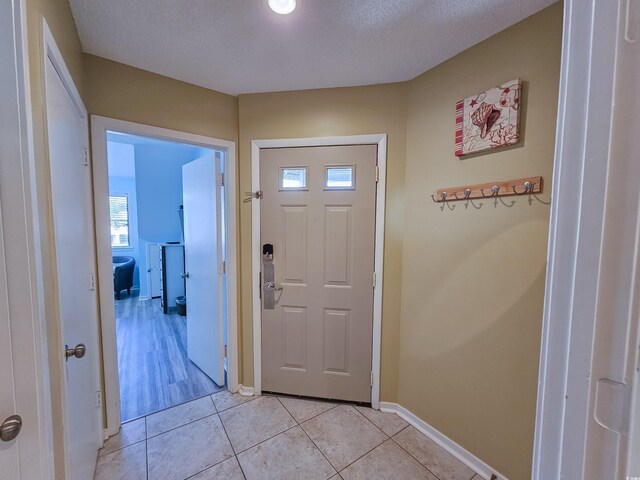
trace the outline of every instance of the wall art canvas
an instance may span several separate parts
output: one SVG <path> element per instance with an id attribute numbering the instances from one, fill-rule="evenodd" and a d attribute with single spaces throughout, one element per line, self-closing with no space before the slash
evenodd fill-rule
<path id="1" fill-rule="evenodd" d="M 515 144 L 520 140 L 520 113 L 522 83 L 520 79 L 514 79 L 499 86 L 466 98 L 457 102 L 456 107 L 456 123 L 455 152 L 456 156 L 461 156 Z"/>

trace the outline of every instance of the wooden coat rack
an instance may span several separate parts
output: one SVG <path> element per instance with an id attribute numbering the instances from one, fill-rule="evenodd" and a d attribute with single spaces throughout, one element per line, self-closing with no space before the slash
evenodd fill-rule
<path id="1" fill-rule="evenodd" d="M 432 200 L 437 203 L 453 201 L 516 195 L 535 194 L 542 192 L 542 176 L 535 176 L 513 180 L 461 186 L 457 187 L 441 188 L 437 190 L 435 195 L 431 195 Z"/>

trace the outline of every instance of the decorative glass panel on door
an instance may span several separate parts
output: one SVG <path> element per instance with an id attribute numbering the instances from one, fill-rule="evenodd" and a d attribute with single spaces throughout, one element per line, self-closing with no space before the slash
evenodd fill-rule
<path id="1" fill-rule="evenodd" d="M 346 166 L 343 165 L 339 166 L 326 166 L 325 187 L 327 189 L 334 189 L 338 190 L 340 189 L 351 190 L 355 188 L 355 166 Z"/>
<path id="2" fill-rule="evenodd" d="M 307 190 L 307 166 L 304 167 L 286 167 L 280 168 L 279 190 L 283 191 L 290 190 Z"/>

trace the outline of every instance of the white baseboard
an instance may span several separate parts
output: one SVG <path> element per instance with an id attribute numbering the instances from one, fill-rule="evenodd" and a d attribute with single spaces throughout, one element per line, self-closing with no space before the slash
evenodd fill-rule
<path id="1" fill-rule="evenodd" d="M 249 387 L 239 384 L 238 387 L 238 393 L 243 396 L 254 396 L 255 394 L 255 390 L 253 387 Z"/>
<path id="2" fill-rule="evenodd" d="M 501 474 L 471 453 L 405 408 L 395 403 L 384 402 L 380 402 L 380 411 L 388 413 L 395 413 L 456 458 L 473 470 L 483 478 L 487 480 L 491 479 L 492 475 L 496 475 L 498 480 L 508 480 L 505 476 Z"/>

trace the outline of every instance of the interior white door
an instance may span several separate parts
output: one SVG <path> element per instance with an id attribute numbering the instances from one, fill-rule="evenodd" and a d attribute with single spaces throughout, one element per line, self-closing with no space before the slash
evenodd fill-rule
<path id="1" fill-rule="evenodd" d="M 1 136 L 0 147 L 0 424 L 18 414 L 24 423 L 18 436 L 11 440 L 6 434 L 0 442 L 0 477 L 8 479 L 50 479 L 53 473 L 44 448 L 51 434 L 47 422 L 39 410 L 44 411 L 44 391 L 41 372 L 40 329 L 37 307 L 38 297 L 34 260 L 34 241 L 29 190 L 29 165 L 26 112 L 24 72 L 21 68 L 23 37 L 20 30 L 22 12 L 21 1 L 0 2 L 0 127 Z"/>
<path id="2" fill-rule="evenodd" d="M 222 197 L 219 179 L 221 174 L 221 160 L 219 154 L 212 153 L 191 162 L 183 166 L 183 183 L 184 233 L 187 310 L 187 349 L 189 358 L 193 362 L 218 385 L 224 385 L 224 334 L 222 276 Z"/>
<path id="3" fill-rule="evenodd" d="M 66 347 L 73 348 L 84 343 L 87 353 L 81 358 L 72 357 L 64 361 L 66 418 L 64 418 L 66 447 L 67 479 L 84 480 L 92 478 L 100 442 L 101 412 L 97 404 L 96 396 L 99 391 L 97 333 L 98 318 L 95 285 L 95 263 L 90 168 L 85 159 L 88 137 L 88 121 L 85 109 L 72 98 L 51 60 L 47 56 L 45 72 L 47 120 L 57 279 L 61 325 L 61 337 Z"/>
<path id="4" fill-rule="evenodd" d="M 365 402 L 371 402 L 375 218 L 377 145 L 352 145 L 347 146 L 265 149 L 260 152 L 261 218 L 260 243 L 273 245 L 273 278 L 269 278 L 270 265 L 263 265 L 262 320 L 262 387 L 264 391 Z"/>

